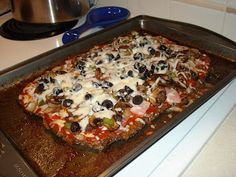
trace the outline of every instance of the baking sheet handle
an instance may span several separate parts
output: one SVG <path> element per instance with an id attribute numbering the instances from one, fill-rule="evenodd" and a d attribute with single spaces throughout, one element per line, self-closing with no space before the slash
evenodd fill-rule
<path id="1" fill-rule="evenodd" d="M 0 176 L 3 177 L 38 177 L 36 174 L 24 160 L 16 150 L 12 144 L 10 142 L 7 137 L 3 134 L 1 130 L 0 131 L 0 172 Z"/>

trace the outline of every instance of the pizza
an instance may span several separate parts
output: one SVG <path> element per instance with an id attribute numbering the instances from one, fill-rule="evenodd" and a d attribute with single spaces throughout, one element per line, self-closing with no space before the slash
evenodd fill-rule
<path id="1" fill-rule="evenodd" d="M 205 80 L 209 71 L 210 65 L 210 57 L 197 49 L 178 44 L 162 36 L 151 34 L 145 31 L 133 31 L 128 34 L 117 37 L 111 41 L 103 44 L 98 44 L 86 52 L 75 56 L 66 58 L 63 63 L 46 71 L 40 76 L 26 84 L 19 96 L 19 101 L 26 112 L 41 117 L 46 128 L 51 130 L 57 135 L 69 143 L 82 145 L 90 147 L 94 149 L 103 150 L 111 144 L 120 140 L 126 140 L 133 136 L 145 126 L 148 125 L 161 114 L 167 112 L 181 112 L 193 102 L 208 90 L 208 88 Z"/>

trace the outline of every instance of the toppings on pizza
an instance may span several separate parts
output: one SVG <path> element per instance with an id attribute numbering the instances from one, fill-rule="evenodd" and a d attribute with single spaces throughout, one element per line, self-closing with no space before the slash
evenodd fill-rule
<path id="1" fill-rule="evenodd" d="M 158 115 L 166 111 L 178 111 L 188 106 L 186 99 L 190 103 L 202 93 L 201 89 L 205 88 L 204 79 L 206 78 L 210 65 L 210 60 L 208 56 L 195 49 L 177 44 L 161 36 L 152 35 L 145 32 L 135 32 L 115 38 L 112 42 L 101 45 L 97 45 L 88 51 L 79 55 L 65 60 L 64 64 L 55 67 L 47 71 L 42 75 L 26 85 L 19 97 L 20 102 L 25 110 L 42 118 L 46 127 L 53 130 L 57 135 L 63 137 L 67 142 L 85 145 L 97 149 L 102 150 L 110 144 L 116 141 L 129 138 L 135 134 L 147 124 L 158 117 Z"/>

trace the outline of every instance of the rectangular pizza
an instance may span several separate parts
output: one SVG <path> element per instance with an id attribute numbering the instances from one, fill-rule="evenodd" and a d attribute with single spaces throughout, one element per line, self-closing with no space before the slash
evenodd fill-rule
<path id="1" fill-rule="evenodd" d="M 145 126 L 149 126 L 154 119 L 158 119 L 158 116 L 163 113 L 181 112 L 202 95 L 212 86 L 206 82 L 211 62 L 210 57 L 197 49 L 178 44 L 164 37 L 144 31 L 133 31 L 125 35 L 115 38 L 111 41 L 104 44 L 100 44 L 81 54 L 65 59 L 64 63 L 46 71 L 40 76 L 28 83 L 26 85 L 19 96 L 19 101 L 26 112 L 41 117 L 46 128 L 51 130 L 57 135 L 69 143 L 82 145 L 90 147 L 94 149 L 103 150 L 113 143 L 120 140 L 126 140 L 138 133 Z"/>

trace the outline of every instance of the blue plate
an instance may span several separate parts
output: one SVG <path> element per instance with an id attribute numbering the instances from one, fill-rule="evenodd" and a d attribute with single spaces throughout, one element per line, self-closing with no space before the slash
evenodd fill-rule
<path id="1" fill-rule="evenodd" d="M 84 24 L 77 28 L 72 29 L 64 33 L 62 39 L 63 44 L 66 44 L 78 39 L 82 33 L 88 30 L 89 29 L 97 27 L 101 28 L 105 28 L 116 24 L 128 18 L 130 14 L 129 10 L 128 10 L 125 8 L 113 6 L 107 6 L 105 7 L 93 8 L 87 15 L 86 20 Z"/>

